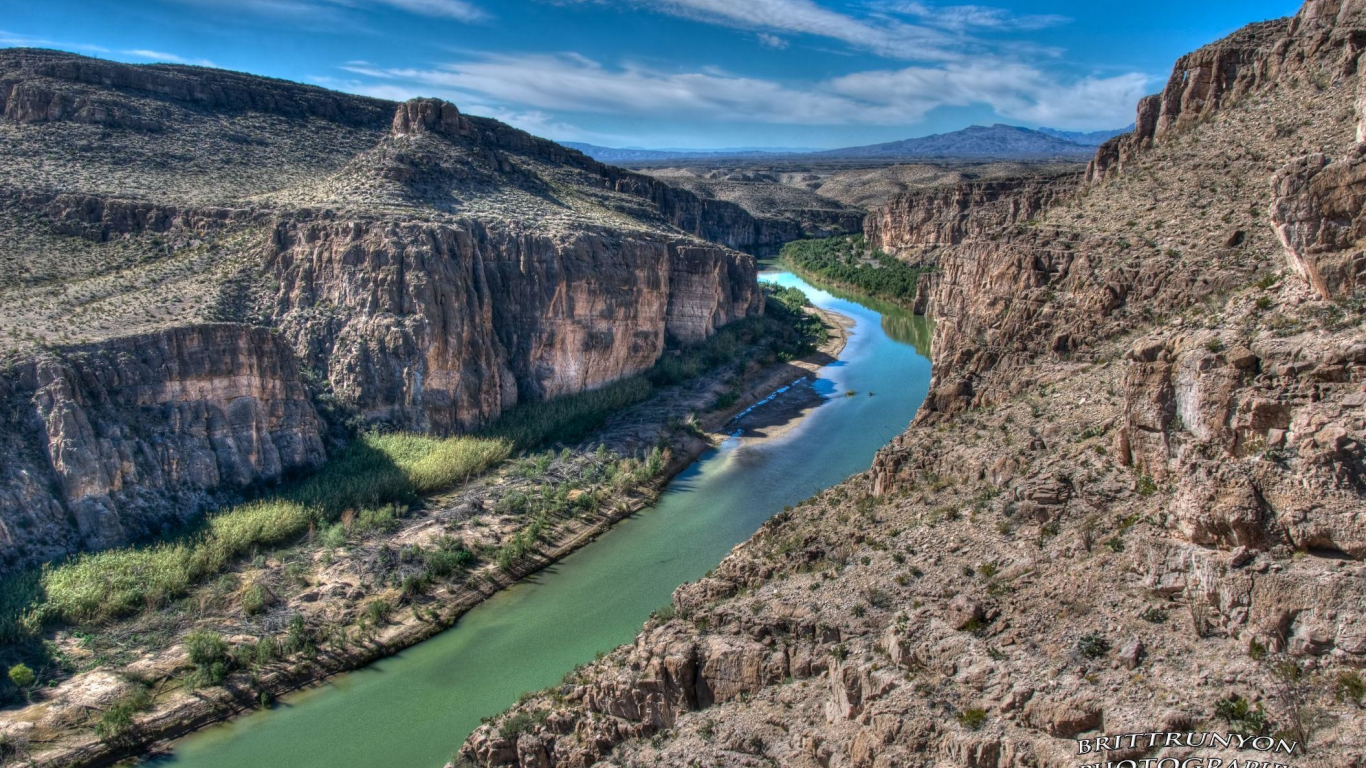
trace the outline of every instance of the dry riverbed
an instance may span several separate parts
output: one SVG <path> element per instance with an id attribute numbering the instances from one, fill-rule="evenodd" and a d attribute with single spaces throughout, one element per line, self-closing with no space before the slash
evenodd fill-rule
<path id="1" fill-rule="evenodd" d="M 749 440 L 771 439 L 797 424 L 821 399 L 811 386 L 815 372 L 841 354 L 851 320 L 817 309 L 828 330 L 827 342 L 803 359 L 766 366 L 748 362 L 667 390 L 617 415 L 579 447 L 526 456 L 471 484 L 430 498 L 386 526 L 363 532 L 357 523 L 344 542 L 324 542 L 319 534 L 291 547 L 264 552 L 179 601 L 107 627 L 85 630 L 62 629 L 49 638 L 56 657 L 78 671 L 56 687 L 35 691 L 31 705 L 0 715 L 3 760 L 34 766 L 98 766 L 152 751 L 180 736 L 271 702 L 277 697 L 392 654 L 441 632 L 482 600 L 581 547 L 620 520 L 650 505 L 668 481 L 720 438 L 742 430 Z M 204 685 L 205 670 L 213 665 L 186 643 L 191 635 L 221 639 L 221 663 L 216 684 Z M 533 509 L 560 510 L 542 530 L 527 531 Z M 433 579 L 429 565 L 440 552 L 460 563 Z"/>

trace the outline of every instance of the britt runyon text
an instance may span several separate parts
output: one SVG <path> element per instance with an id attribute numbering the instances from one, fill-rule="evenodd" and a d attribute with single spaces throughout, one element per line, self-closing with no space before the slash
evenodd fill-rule
<path id="1" fill-rule="evenodd" d="M 1089 754 L 1109 751 L 1142 748 L 1184 747 L 1189 748 L 1248 749 L 1270 753 L 1294 754 L 1299 747 L 1298 742 L 1264 736 L 1250 736 L 1234 733 L 1175 733 L 1149 732 L 1102 736 L 1078 740 L 1078 754 Z M 1126 760 L 1113 764 L 1118 768 L 1158 768 L 1160 763 L 1170 762 L 1174 766 L 1182 762 L 1172 758 L 1165 758 L 1161 761 L 1153 759 Z M 1218 768 L 1205 760 L 1193 758 L 1202 761 L 1187 768 Z M 1168 768 L 1165 764 L 1159 768 Z"/>

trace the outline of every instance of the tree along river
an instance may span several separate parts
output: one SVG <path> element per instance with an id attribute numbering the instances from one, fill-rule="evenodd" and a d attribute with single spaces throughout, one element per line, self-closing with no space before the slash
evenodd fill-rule
<path id="1" fill-rule="evenodd" d="M 187 737 L 154 764 L 187 768 L 436 768 L 446 762 L 482 719 L 507 709 L 522 692 L 542 689 L 560 681 L 573 667 L 632 639 L 653 609 L 665 605 L 678 585 L 701 577 L 773 514 L 869 467 L 876 451 L 906 427 L 928 391 L 930 322 L 885 304 L 817 289 L 789 272 L 765 271 L 760 280 L 803 289 L 815 304 L 855 320 L 840 359 L 821 370 L 814 386 L 826 399 L 791 430 L 769 440 L 752 441 L 736 435 L 707 453 L 674 480 L 655 506 L 626 520 L 575 553 L 475 607 L 446 632 L 391 657 L 280 700 L 277 705 Z"/>

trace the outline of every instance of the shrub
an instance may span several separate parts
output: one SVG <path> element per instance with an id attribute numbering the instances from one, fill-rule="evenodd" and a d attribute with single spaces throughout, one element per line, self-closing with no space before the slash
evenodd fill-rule
<path id="1" fill-rule="evenodd" d="M 1136 485 L 1136 489 L 1140 496 L 1147 497 L 1153 495 L 1158 489 L 1156 483 L 1151 476 L 1143 475 L 1139 477 Z"/>
<path id="2" fill-rule="evenodd" d="M 1359 672 L 1352 670 L 1339 672 L 1334 683 L 1335 696 L 1338 700 L 1358 704 L 1366 697 L 1366 683 Z"/>
<path id="3" fill-rule="evenodd" d="M 1079 638 L 1076 648 L 1083 657 L 1094 660 L 1102 657 L 1109 651 L 1111 646 L 1108 640 L 1099 633 L 1089 633 Z"/>
<path id="4" fill-rule="evenodd" d="M 271 595 L 263 585 L 253 581 L 243 589 L 239 600 L 244 614 L 253 615 L 263 612 L 270 602 Z"/>
<path id="5" fill-rule="evenodd" d="M 1273 729 L 1272 723 L 1260 703 L 1254 707 L 1242 696 L 1234 694 L 1217 702 L 1215 706 L 1215 716 L 1224 721 L 1237 733 L 1249 737 L 1265 735 Z"/>
<path id="6" fill-rule="evenodd" d="M 231 670 L 228 644 L 218 633 L 205 630 L 190 632 L 183 641 L 189 660 L 195 667 L 190 679 L 191 684 L 197 687 L 215 685 L 223 681 Z"/>
<path id="7" fill-rule="evenodd" d="M 23 663 L 19 663 L 11 667 L 8 671 L 8 678 L 15 687 L 22 689 L 26 689 L 32 686 L 36 681 L 36 675 L 30 667 Z"/>
<path id="8" fill-rule="evenodd" d="M 984 709 L 976 708 L 970 708 L 960 711 L 956 716 L 957 721 L 964 727 L 973 731 L 980 730 L 985 724 L 987 720 L 987 714 Z"/>
<path id="9" fill-rule="evenodd" d="M 473 564 L 476 558 L 472 552 L 453 539 L 444 539 L 438 542 L 437 549 L 424 552 L 424 560 L 429 573 L 437 577 L 446 577 Z"/>
<path id="10" fill-rule="evenodd" d="M 121 739 L 134 729 L 133 716 L 151 706 L 151 698 L 145 687 L 137 684 L 132 692 L 112 703 L 102 714 L 96 725 L 96 734 L 102 741 L 113 742 Z"/>
<path id="11" fill-rule="evenodd" d="M 514 714 L 503 721 L 499 728 L 499 734 L 502 739 L 512 741 L 520 735 L 531 730 L 534 720 L 530 713 L 522 711 Z"/>
<path id="12" fill-rule="evenodd" d="M 1159 624 L 1164 623 L 1168 620 L 1169 616 L 1168 612 L 1164 609 L 1154 606 L 1150 606 L 1140 614 L 1140 618 L 1150 623 Z"/>

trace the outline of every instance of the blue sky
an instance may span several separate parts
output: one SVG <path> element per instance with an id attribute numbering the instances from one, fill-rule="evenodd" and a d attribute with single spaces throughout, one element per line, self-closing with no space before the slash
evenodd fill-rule
<path id="1" fill-rule="evenodd" d="M 1162 87 L 1176 57 L 1251 22 L 1293 14 L 1300 4 L 1291 0 L 1101 3 L 1090 0 L 1002 0 L 991 5 L 933 3 L 928 0 L 136 0 L 0 0 L 0 46 L 29 45 L 57 48 L 131 62 L 169 61 L 206 64 L 394 99 L 430 94 L 448 99 L 468 112 L 493 116 L 545 137 L 618 146 L 683 147 L 789 146 L 836 147 L 894 140 L 994 122 L 1086 130 L 1129 124 L 1137 98 Z"/>

